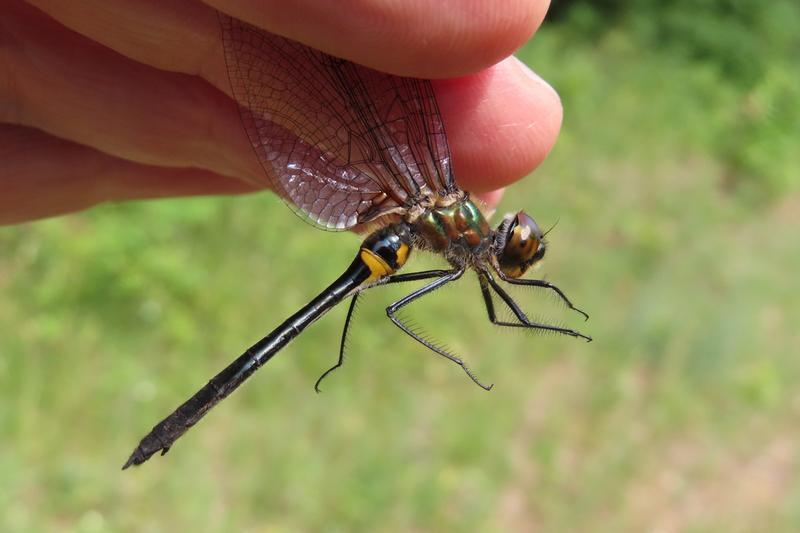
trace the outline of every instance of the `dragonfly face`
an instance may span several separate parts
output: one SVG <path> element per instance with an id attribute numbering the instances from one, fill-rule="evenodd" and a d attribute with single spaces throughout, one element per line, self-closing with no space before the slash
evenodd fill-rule
<path id="1" fill-rule="evenodd" d="M 532 266 L 537 263 L 544 257 L 546 250 L 546 244 L 541 230 L 533 218 L 527 215 L 523 210 L 514 215 L 507 215 L 496 230 L 498 239 L 497 244 L 498 251 L 497 258 L 501 272 L 512 278 L 519 278 Z"/>

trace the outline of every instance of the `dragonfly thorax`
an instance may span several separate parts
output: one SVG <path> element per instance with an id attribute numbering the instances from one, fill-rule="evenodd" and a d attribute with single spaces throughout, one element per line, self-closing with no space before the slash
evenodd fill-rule
<path id="1" fill-rule="evenodd" d="M 484 216 L 475 204 L 466 198 L 447 207 L 436 207 L 428 210 L 416 219 L 412 225 L 412 231 L 421 238 L 423 246 L 432 251 L 445 253 L 447 255 L 472 255 L 479 254 L 490 246 L 492 232 Z"/>

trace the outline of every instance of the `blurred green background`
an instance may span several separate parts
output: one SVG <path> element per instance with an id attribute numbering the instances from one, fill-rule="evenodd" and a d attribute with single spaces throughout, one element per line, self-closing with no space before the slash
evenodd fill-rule
<path id="1" fill-rule="evenodd" d="M 0 531 L 231 531 L 472 531 L 794 531 L 800 523 L 800 135 L 800 5 L 794 0 L 734 0 L 556 2 L 548 22 L 518 55 L 560 91 L 566 111 L 563 132 L 548 162 L 506 196 L 499 212 L 525 207 L 545 227 L 559 220 L 542 274 L 559 285 L 593 317 L 585 324 L 544 292 L 520 295 L 531 314 L 579 328 L 596 339 L 591 345 L 569 338 L 499 331 L 487 323 L 475 279 L 466 279 L 419 306 L 411 316 L 467 359 L 476 373 L 496 388 L 485 394 L 458 369 L 407 339 L 386 320 L 383 308 L 400 291 L 384 288 L 370 292 L 358 311 L 345 367 L 327 379 L 319 396 L 312 389 L 315 378 L 335 361 L 345 306 L 326 316 L 181 440 L 167 456 L 125 473 L 118 470 L 139 437 L 235 356 L 313 296 L 348 264 L 360 240 L 356 235 L 324 233 L 302 224 L 271 194 L 107 205 L 85 213 L 0 230 Z M 409 269 L 440 264 L 418 253 Z"/>

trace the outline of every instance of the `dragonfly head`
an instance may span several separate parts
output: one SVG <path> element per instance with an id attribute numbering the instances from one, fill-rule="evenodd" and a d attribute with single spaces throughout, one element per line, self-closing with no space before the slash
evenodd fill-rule
<path id="1" fill-rule="evenodd" d="M 546 253 L 546 244 L 543 233 L 533 218 L 528 215 L 523 211 L 513 214 L 506 215 L 498 227 L 496 233 L 495 249 L 500 269 L 506 275 L 513 278 L 521 277 L 531 266 L 539 262 Z"/>

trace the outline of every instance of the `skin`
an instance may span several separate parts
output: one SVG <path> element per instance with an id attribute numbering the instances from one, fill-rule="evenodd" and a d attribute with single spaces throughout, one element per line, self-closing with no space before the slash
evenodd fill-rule
<path id="1" fill-rule="evenodd" d="M 480 1 L 476 0 L 342 0 L 337 2 L 260 0 L 83 0 L 77 3 L 60 0 L 4 0 L 0 30 L 0 224 L 12 224 L 84 209 L 101 202 L 179 196 L 244 193 L 264 188 L 264 177 L 244 135 L 228 85 L 215 9 L 325 51 L 377 69 L 403 75 L 432 78 L 450 142 L 457 182 L 495 205 L 503 187 L 528 174 L 540 164 L 555 142 L 562 116 L 560 101 L 553 89 L 510 55 L 534 33 L 544 16 L 548 2 L 539 0 Z"/>

